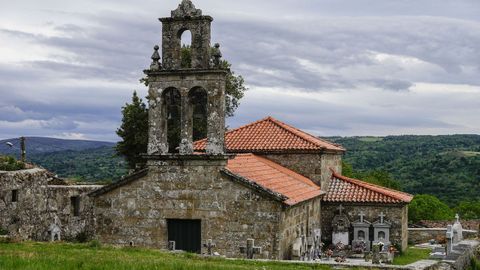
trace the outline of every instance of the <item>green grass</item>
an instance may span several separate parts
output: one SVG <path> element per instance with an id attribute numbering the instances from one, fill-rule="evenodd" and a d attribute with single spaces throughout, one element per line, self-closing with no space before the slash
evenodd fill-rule
<path id="1" fill-rule="evenodd" d="M 254 270 L 291 270 L 331 269 L 327 266 L 302 264 L 295 264 L 275 262 L 260 262 L 241 260 L 228 260 L 217 258 L 205 258 L 192 254 L 173 254 L 155 250 L 132 248 L 94 247 L 88 244 L 75 244 L 61 243 L 57 244 L 28 242 L 26 243 L 0 243 L 0 269 L 50 270 L 59 269 L 113 269 L 117 270 L 130 269 L 146 269 L 191 270 L 213 270 L 236 269 L 241 270 L 245 269 Z"/>
<path id="2" fill-rule="evenodd" d="M 430 255 L 431 251 L 430 249 L 422 249 L 413 247 L 409 247 L 408 249 L 399 256 L 395 257 L 393 263 L 395 265 L 405 265 L 413 263 L 420 260 L 428 259 Z"/>

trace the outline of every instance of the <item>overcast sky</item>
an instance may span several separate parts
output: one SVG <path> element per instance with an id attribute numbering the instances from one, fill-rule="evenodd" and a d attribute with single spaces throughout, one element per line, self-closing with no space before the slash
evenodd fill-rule
<path id="1" fill-rule="evenodd" d="M 232 63 L 235 72 L 244 76 L 249 89 L 235 117 L 228 119 L 228 126 L 234 127 L 271 116 L 317 135 L 371 135 L 480 133 L 480 0 L 248 0 L 236 1 L 214 0 L 193 0 L 194 4 L 206 14 L 214 17 L 212 41 L 221 43 L 224 57 Z M 138 81 L 143 75 L 142 70 L 149 66 L 153 45 L 161 43 L 161 25 L 157 18 L 169 16 L 181 0 L 81 0 L 22 0 L 12 1 L 0 0 L 0 139 L 22 136 L 39 136 L 116 141 L 115 131 L 121 120 L 120 107 L 130 99 L 134 88 L 146 97 L 147 90 Z"/>

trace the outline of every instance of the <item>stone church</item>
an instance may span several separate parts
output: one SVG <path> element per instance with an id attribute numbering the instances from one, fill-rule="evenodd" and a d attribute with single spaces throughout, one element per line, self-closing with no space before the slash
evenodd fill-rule
<path id="1" fill-rule="evenodd" d="M 319 237 L 326 243 L 354 245 L 360 241 L 366 242 L 368 246 L 376 242 L 391 244 L 403 249 L 407 248 L 407 208 L 411 195 L 342 176 L 341 171 L 342 156 L 346 150 L 340 146 L 313 136 L 271 117 L 228 131 L 225 126 L 225 94 L 227 70 L 222 68 L 220 45 L 211 46 L 211 25 L 213 18 L 205 15 L 188 0 L 183 1 L 170 17 L 162 18 L 162 47 L 155 46 L 150 68 L 146 72 L 149 88 L 149 141 L 146 168 L 107 186 L 99 187 L 76 196 L 82 214 L 63 210 L 60 216 L 77 214 L 84 217 L 83 223 L 86 230 L 103 243 L 125 246 L 140 246 L 164 249 L 172 248 L 206 254 L 214 244 L 213 250 L 228 257 L 245 257 L 249 250 L 255 253 L 255 258 L 288 259 L 295 255 L 295 244 L 301 238 Z M 199 121 L 195 112 L 201 107 L 206 114 L 207 138 L 194 142 L 194 122 Z M 181 37 L 185 31 L 191 32 L 191 62 L 186 69 L 182 66 Z M 169 143 L 169 130 L 178 125 L 179 144 Z M 7 194 L 12 185 L 6 186 L 1 184 L 0 195 Z M 172 114 L 179 114 L 180 123 L 172 123 Z M 8 209 L 11 205 L 7 198 L 0 208 Z M 0 217 L 0 227 L 8 219 Z M 72 201 L 64 207 L 76 207 Z M 21 184 L 14 188 L 21 191 Z"/>

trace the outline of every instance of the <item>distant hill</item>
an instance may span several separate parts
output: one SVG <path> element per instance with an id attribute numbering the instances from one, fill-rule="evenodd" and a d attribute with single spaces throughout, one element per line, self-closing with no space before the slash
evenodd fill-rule
<path id="1" fill-rule="evenodd" d="M 79 140 L 69 140 L 52 138 L 42 137 L 27 137 L 26 140 L 27 155 L 33 155 L 45 153 L 57 152 L 69 150 L 74 151 L 79 151 L 89 149 L 93 149 L 103 147 L 113 147 L 116 143 L 108 142 L 95 141 Z M 20 152 L 20 141 L 19 137 L 14 139 L 0 140 L 0 154 L 18 156 Z M 14 145 L 14 147 L 10 147 L 5 143 L 10 142 Z"/>
<path id="2" fill-rule="evenodd" d="M 55 173 L 60 177 L 77 179 L 81 181 L 88 181 L 92 182 L 101 181 L 110 181 L 118 178 L 127 173 L 126 165 L 123 159 L 115 155 L 114 147 L 116 143 L 98 141 L 70 140 L 40 137 L 27 137 L 26 142 L 27 160 L 43 167 Z M 20 149 L 20 139 L 0 140 L 0 155 L 7 155 L 19 157 Z M 11 142 L 14 146 L 13 148 L 9 147 L 5 142 Z"/>
<path id="3" fill-rule="evenodd" d="M 377 169 L 388 171 L 394 178 L 400 182 L 404 190 L 413 194 L 421 194 L 428 193 L 438 197 L 452 206 L 463 200 L 480 200 L 480 135 L 453 135 L 449 136 L 398 136 L 376 137 L 330 137 L 326 139 L 342 145 L 347 149 L 344 160 L 352 165 L 355 170 L 363 171 Z"/>

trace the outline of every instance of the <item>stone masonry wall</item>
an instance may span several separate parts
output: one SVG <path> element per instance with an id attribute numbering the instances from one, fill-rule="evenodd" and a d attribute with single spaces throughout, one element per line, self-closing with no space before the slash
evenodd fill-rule
<path id="1" fill-rule="evenodd" d="M 318 198 L 287 208 L 281 216 L 280 234 L 281 238 L 280 243 L 280 259 L 291 259 L 292 244 L 301 234 L 303 232 L 307 235 L 311 235 L 314 229 L 320 228 L 321 216 L 320 206 L 321 202 L 321 198 Z"/>
<path id="2" fill-rule="evenodd" d="M 264 157 L 269 159 L 302 175 L 310 179 L 321 186 L 322 190 L 327 191 L 331 176 L 330 167 L 340 174 L 342 171 L 341 163 L 342 159 L 342 154 L 320 153 L 316 153 L 314 154 L 265 154 Z"/>
<path id="3" fill-rule="evenodd" d="M 57 223 L 61 230 L 61 238 L 63 239 L 76 237 L 79 232 L 89 231 L 91 235 L 93 226 L 89 223 L 92 219 L 92 206 L 84 194 L 100 187 L 98 186 L 49 186 L 50 174 L 45 170 L 39 168 L 27 170 L 8 172 L 0 172 L 0 227 L 9 232 L 10 237 L 20 240 L 33 240 L 44 241 L 50 239 L 49 230 L 51 225 Z M 79 217 L 72 217 L 70 196 L 81 196 L 81 208 Z M 12 190 L 17 190 L 18 194 L 18 198 L 17 202 L 12 202 Z"/>
<path id="4" fill-rule="evenodd" d="M 341 203 L 344 208 L 343 213 L 346 213 L 351 223 L 359 219 L 358 215 L 362 210 L 365 214 L 365 219 L 372 223 L 380 219 L 378 216 L 382 211 L 385 215 L 385 219 L 393 224 L 390 230 L 390 241 L 396 245 L 401 245 L 403 251 L 408 247 L 408 205 L 379 205 L 353 204 Z M 338 211 L 337 209 L 340 204 L 322 203 L 322 240 L 328 243 L 332 242 L 332 225 L 331 223 L 335 215 Z M 351 229 L 350 242 L 353 238 L 353 229 Z"/>
<path id="5" fill-rule="evenodd" d="M 201 219 L 201 237 L 202 243 L 211 238 L 216 245 L 215 251 L 228 257 L 245 257 L 239 251 L 239 247 L 245 245 L 247 238 L 254 238 L 256 246 L 262 247 L 262 253 L 255 258 L 277 259 L 279 255 L 279 221 L 282 210 L 282 204 L 231 180 L 220 172 L 226 161 L 178 160 L 180 161 L 151 161 L 148 175 L 112 190 L 95 198 L 95 205 L 97 221 L 97 235 L 100 241 L 117 245 L 129 245 L 131 241 L 134 245 L 166 249 L 168 240 L 167 229 L 167 219 Z M 206 251 L 202 246 L 202 252 Z"/>

